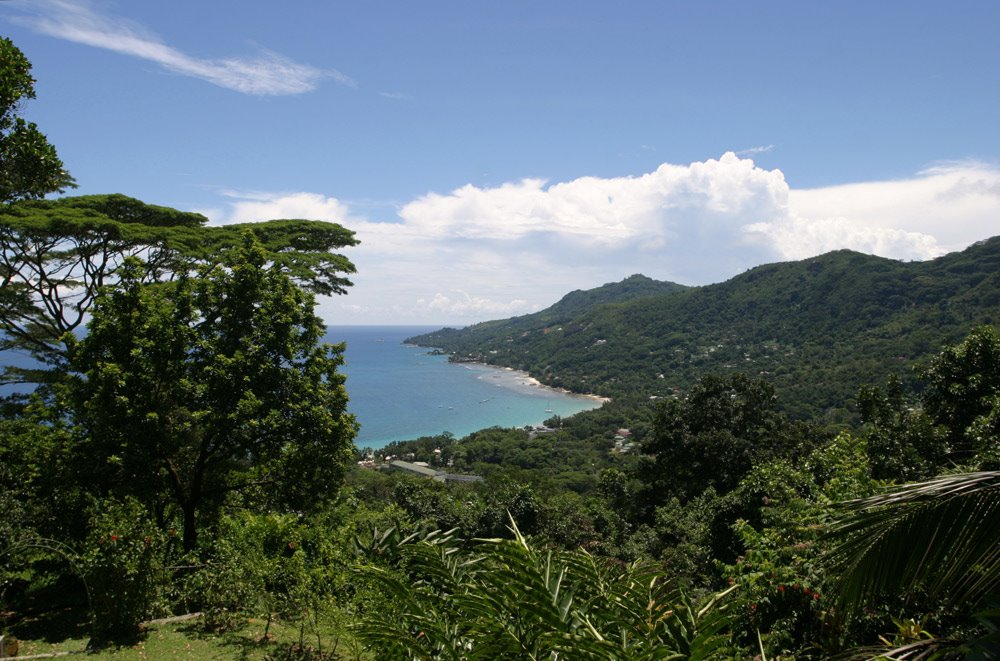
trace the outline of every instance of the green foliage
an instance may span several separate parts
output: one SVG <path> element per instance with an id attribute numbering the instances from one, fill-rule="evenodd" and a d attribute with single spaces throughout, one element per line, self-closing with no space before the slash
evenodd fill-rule
<path id="1" fill-rule="evenodd" d="M 683 400 L 667 400 L 658 409 L 652 436 L 644 442 L 644 451 L 653 458 L 643 469 L 651 491 L 649 498 L 654 505 L 673 495 L 686 502 L 710 486 L 722 494 L 732 490 L 754 465 L 778 457 L 793 458 L 805 455 L 822 438 L 818 431 L 791 422 L 778 410 L 776 392 L 767 382 L 738 374 L 724 377 L 705 376 Z"/>
<path id="2" fill-rule="evenodd" d="M 842 250 L 802 261 L 760 266 L 721 284 L 652 294 L 575 309 L 555 323 L 547 323 L 547 312 L 417 337 L 412 341 L 451 353 L 456 360 L 474 360 L 526 370 L 548 385 L 622 398 L 670 397 L 691 388 L 703 375 L 744 372 L 767 378 L 781 391 L 783 409 L 797 418 L 836 423 L 852 422 L 851 400 L 862 384 L 875 382 L 891 372 L 912 381 L 908 366 L 948 342 L 957 342 L 974 324 L 995 323 L 1000 316 L 1000 238 L 994 238 L 930 262 L 904 263 Z"/>
<path id="3" fill-rule="evenodd" d="M 0 330 L 5 335 L 0 349 L 19 348 L 29 351 L 40 361 L 59 364 L 65 361 L 64 336 L 82 325 L 102 287 L 115 281 L 117 272 L 129 257 L 141 257 L 143 266 L 132 273 L 143 284 L 159 282 L 195 272 L 197 267 L 224 263 L 242 249 L 244 233 L 250 231 L 260 240 L 267 263 L 300 285 L 319 294 L 343 293 L 350 282 L 342 276 L 355 270 L 352 263 L 333 250 L 357 244 L 352 232 L 336 224 L 301 220 L 282 220 L 208 228 L 205 216 L 144 203 L 122 195 L 99 195 L 23 202 L 0 209 L 0 276 L 3 286 L 0 296 Z M 39 375 L 8 370 L 7 381 L 39 379 Z"/>
<path id="4" fill-rule="evenodd" d="M 495 480 L 488 485 L 484 500 L 485 505 L 479 517 L 475 534 L 479 536 L 500 537 L 509 534 L 511 523 L 526 534 L 533 534 L 538 531 L 540 514 L 542 503 L 531 486 L 506 480 Z"/>
<path id="5" fill-rule="evenodd" d="M 567 491 L 548 496 L 544 499 L 539 519 L 539 534 L 534 538 L 539 545 L 565 549 L 587 549 L 594 553 L 605 538 L 603 531 L 598 531 L 590 505 L 592 501 L 572 491 Z"/>
<path id="6" fill-rule="evenodd" d="M 984 470 L 1000 470 L 1000 393 L 988 400 L 989 411 L 978 417 L 966 430 L 966 437 L 971 444 L 975 453 L 974 460 L 978 467 Z"/>
<path id="7" fill-rule="evenodd" d="M 214 534 L 201 550 L 206 561 L 189 568 L 183 579 L 183 601 L 185 610 L 204 611 L 198 630 L 212 636 L 232 637 L 251 628 L 258 628 L 254 639 L 259 649 L 272 645 L 272 637 L 297 629 L 297 642 L 284 644 L 265 658 L 340 658 L 325 650 L 336 649 L 345 634 L 346 622 L 354 618 L 355 608 L 378 608 L 381 602 L 350 569 L 353 558 L 348 540 L 367 519 L 366 513 L 357 513 L 352 503 L 344 502 L 314 518 L 292 514 L 238 512 L 222 518 Z"/>
<path id="8" fill-rule="evenodd" d="M 491 478 L 484 484 L 448 484 L 407 476 L 402 476 L 393 483 L 390 500 L 409 515 L 410 521 L 427 529 L 447 529 L 458 528 L 473 536 L 480 537 L 507 536 L 510 517 L 519 525 L 532 534 L 538 531 L 543 505 L 532 487 L 504 477 Z"/>
<path id="9" fill-rule="evenodd" d="M 937 599 L 966 610 L 975 608 L 1000 590 L 1000 472 L 981 472 L 949 475 L 890 489 L 887 493 L 845 503 L 846 513 L 831 531 L 839 543 L 830 556 L 831 568 L 838 579 L 841 603 L 853 609 L 879 595 L 920 591 L 932 600 Z"/>
<path id="10" fill-rule="evenodd" d="M 866 386 L 859 393 L 858 400 L 874 476 L 878 478 L 911 481 L 928 479 L 950 464 L 992 469 L 1000 465 L 1000 340 L 992 326 L 974 328 L 962 343 L 946 348 L 917 373 L 924 384 L 919 396 L 908 399 L 899 380 L 891 377 L 885 389 Z"/>
<path id="11" fill-rule="evenodd" d="M 157 511 L 173 503 L 182 519 L 185 549 L 193 550 L 200 516 L 210 520 L 227 495 L 238 491 L 270 508 L 315 509 L 337 493 L 357 425 L 347 412 L 343 376 L 337 372 L 343 347 L 319 344 L 324 327 L 313 312 L 313 300 L 275 266 L 266 264 L 266 252 L 250 234 L 228 268 L 215 267 L 193 282 L 183 277 L 170 285 L 143 286 L 139 262 L 127 262 L 118 285 L 97 301 L 87 337 L 71 343 L 73 369 L 81 375 L 74 382 L 76 414 L 83 437 L 78 447 L 79 460 L 88 467 L 91 489 L 135 496 Z"/>
<path id="12" fill-rule="evenodd" d="M 926 385 L 922 393 L 923 408 L 933 419 L 947 429 L 952 454 L 958 459 L 982 451 L 996 451 L 1000 438 L 996 433 L 997 402 L 1000 391 L 1000 336 L 992 326 L 982 326 L 974 329 L 961 343 L 947 348 L 930 363 L 919 375 Z"/>
<path id="13" fill-rule="evenodd" d="M 901 383 L 891 376 L 885 390 L 872 386 L 864 386 L 859 392 L 858 399 L 869 456 L 872 462 L 872 473 L 875 478 L 903 481 L 925 479 L 934 475 L 947 458 L 948 452 L 947 434 L 923 410 L 904 400 Z"/>
<path id="14" fill-rule="evenodd" d="M 166 544 L 166 537 L 150 518 L 149 514 L 137 500 L 127 498 L 122 500 L 109 499 L 100 501 L 90 520 L 85 552 L 80 560 L 91 594 L 94 621 L 92 645 L 100 645 L 110 642 L 132 642 L 140 633 L 139 625 L 154 614 L 158 605 L 158 598 L 164 582 L 163 560 Z"/>
<path id="15" fill-rule="evenodd" d="M 475 528 L 475 523 L 481 508 L 477 501 L 475 505 L 467 504 L 470 499 L 475 499 L 468 485 L 450 485 L 408 476 L 401 476 L 394 483 L 389 500 L 406 512 L 413 523 L 426 525 L 432 528 L 448 529 L 461 527 L 467 530 Z"/>
<path id="16" fill-rule="evenodd" d="M 457 447 L 456 439 L 451 433 L 446 432 L 442 434 L 431 436 L 426 436 L 411 440 L 390 442 L 377 453 L 380 457 L 393 457 L 408 461 L 422 461 L 434 466 L 441 466 L 448 465 L 449 461 L 455 462 Z"/>
<path id="17" fill-rule="evenodd" d="M 391 443 L 378 453 L 384 457 L 393 456 L 406 460 L 426 461 L 434 466 L 450 465 L 452 470 L 472 473 L 486 477 L 502 475 L 518 482 L 529 484 L 539 491 L 556 492 L 568 489 L 580 493 L 590 493 L 596 488 L 600 471 L 615 464 L 617 460 L 609 455 L 612 431 L 625 425 L 620 418 L 609 419 L 586 417 L 578 421 L 576 415 L 566 428 L 552 433 L 536 434 L 520 429 L 489 428 L 472 433 L 460 440 L 444 435 Z"/>
<path id="18" fill-rule="evenodd" d="M 65 170 L 53 147 L 35 125 L 18 116 L 24 101 L 35 98 L 34 81 L 30 73 L 31 64 L 10 39 L 0 37 L 0 204 L 7 204 L 15 200 L 40 198 L 74 185 L 74 180 Z"/>
<path id="19" fill-rule="evenodd" d="M 368 571 L 393 597 L 391 610 L 364 619 L 355 630 L 379 657 L 478 659 L 513 658 L 645 659 L 702 659 L 721 654 L 727 641 L 722 632 L 728 624 L 725 607 L 714 598 L 699 607 L 669 588 L 661 572 L 651 565 L 622 566 L 608 563 L 581 551 L 561 553 L 536 551 L 516 529 L 511 540 L 482 540 L 468 549 L 451 533 L 433 533 L 420 540 L 406 539 L 396 545 L 405 575 L 374 567 Z"/>
<path id="20" fill-rule="evenodd" d="M 303 548 L 304 532 L 295 515 L 264 514 L 256 515 L 244 512 L 233 517 L 224 517 L 208 551 L 206 564 L 186 578 L 186 597 L 193 607 L 205 613 L 203 624 L 211 631 L 223 631 L 235 628 L 250 616 L 268 618 L 276 614 L 295 619 L 305 607 L 302 603 L 312 587 Z"/>
<path id="21" fill-rule="evenodd" d="M 672 577 L 680 584 L 698 586 L 710 584 L 714 578 L 713 563 L 713 549 L 721 544 L 716 538 L 719 532 L 718 522 L 723 515 L 721 510 L 723 501 L 711 486 L 699 495 L 683 504 L 675 497 L 655 508 L 650 528 L 656 542 L 646 550 L 659 559 Z M 729 533 L 724 525 L 722 533 Z M 727 549 L 727 555 L 732 555 L 731 551 Z"/>
<path id="22" fill-rule="evenodd" d="M 734 635 L 747 645 L 758 639 L 768 655 L 790 655 L 796 658 L 827 658 L 855 640 L 864 640 L 879 620 L 861 612 L 846 625 L 836 614 L 831 579 L 822 560 L 830 544 L 826 537 L 827 525 L 833 515 L 835 499 L 868 496 L 878 486 L 869 476 L 870 469 L 863 440 L 848 434 L 841 434 L 830 444 L 814 451 L 796 467 L 782 460 L 759 465 L 748 474 L 728 499 L 730 510 L 743 516 L 731 525 L 743 550 L 734 561 L 716 562 L 729 583 L 740 587 L 736 606 L 744 615 L 734 628 Z"/>

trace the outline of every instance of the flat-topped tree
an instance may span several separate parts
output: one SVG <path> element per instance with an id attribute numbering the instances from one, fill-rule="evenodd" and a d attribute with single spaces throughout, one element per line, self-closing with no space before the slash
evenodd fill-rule
<path id="1" fill-rule="evenodd" d="M 0 328 L 5 336 L 0 349 L 24 349 L 46 364 L 59 365 L 65 360 L 64 336 L 82 326 L 100 288 L 114 281 L 115 273 L 128 257 L 140 257 L 143 263 L 142 283 L 172 280 L 180 273 L 192 273 L 200 265 L 219 263 L 227 253 L 240 245 L 243 231 L 249 228 L 261 243 L 268 261 L 304 288 L 321 295 L 344 293 L 351 283 L 345 276 L 355 271 L 353 263 L 333 250 L 358 244 L 353 232 L 335 223 L 303 220 L 280 220 L 210 227 L 203 215 L 149 204 L 118 194 L 70 197 L 56 200 L 23 201 L 0 208 Z M 0 380 L 8 382 L 36 382 L 45 378 L 41 373 L 8 369 Z"/>

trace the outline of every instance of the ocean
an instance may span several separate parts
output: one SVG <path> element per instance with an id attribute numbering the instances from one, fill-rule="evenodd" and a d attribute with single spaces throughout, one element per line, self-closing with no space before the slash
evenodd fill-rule
<path id="1" fill-rule="evenodd" d="M 445 355 L 431 355 L 431 349 L 404 345 L 405 338 L 440 328 L 436 326 L 340 326 L 328 328 L 326 340 L 333 343 L 346 342 L 344 373 L 349 399 L 348 409 L 360 421 L 361 429 L 355 443 L 360 448 L 379 448 L 393 441 L 406 440 L 449 432 L 458 437 L 492 426 L 515 427 L 540 423 L 556 415 L 564 417 L 600 406 L 599 400 L 556 391 L 534 384 L 524 373 L 477 364 L 450 363 Z M 29 356 L 5 351 L 0 357 L 2 363 L 30 367 L 33 363 Z M 0 396 L 29 391 L 26 386 L 0 386 Z"/>
<path id="2" fill-rule="evenodd" d="M 539 423 L 556 415 L 566 417 L 601 405 L 596 399 L 572 395 L 536 385 L 524 373 L 477 364 L 450 363 L 445 355 L 432 355 L 431 349 L 402 344 L 406 338 L 440 328 L 436 326 L 343 326 L 328 328 L 327 341 L 346 343 L 344 372 L 349 399 L 349 411 L 357 417 L 362 427 L 355 443 L 361 448 L 379 448 L 390 442 L 449 432 L 458 437 L 492 426 L 515 427 Z"/>

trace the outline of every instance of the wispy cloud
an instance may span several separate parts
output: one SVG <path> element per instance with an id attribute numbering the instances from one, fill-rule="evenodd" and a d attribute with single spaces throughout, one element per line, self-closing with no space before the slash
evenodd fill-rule
<path id="1" fill-rule="evenodd" d="M 757 146 L 734 152 L 737 156 L 751 156 L 757 154 L 771 152 L 776 146 L 772 144 L 764 146 Z"/>
<path id="2" fill-rule="evenodd" d="M 474 296 L 462 290 L 452 290 L 452 297 L 438 291 L 430 301 L 419 299 L 416 304 L 423 306 L 447 319 L 462 318 L 485 318 L 500 317 L 523 313 L 528 305 L 528 301 L 521 299 L 516 299 L 505 302 L 492 300 L 481 296 Z"/>
<path id="3" fill-rule="evenodd" d="M 136 22 L 99 12 L 83 0 L 19 0 L 10 4 L 24 13 L 13 20 L 42 34 L 151 61 L 172 72 L 201 79 L 218 86 L 243 93 L 262 96 L 291 95 L 313 91 L 323 79 L 332 79 L 347 86 L 356 87 L 356 83 L 341 72 L 298 63 L 280 54 L 264 50 L 253 56 L 212 59 L 194 57 L 166 44 L 157 36 Z"/>

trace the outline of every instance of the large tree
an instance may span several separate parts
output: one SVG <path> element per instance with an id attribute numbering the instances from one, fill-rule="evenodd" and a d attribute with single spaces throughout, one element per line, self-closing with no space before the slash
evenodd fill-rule
<path id="1" fill-rule="evenodd" d="M 992 326 L 975 327 L 961 343 L 945 348 L 919 375 L 926 385 L 921 397 L 924 409 L 936 423 L 943 425 L 947 431 L 952 460 L 964 461 L 973 454 L 998 456 L 997 422 L 1000 418 L 1000 336 Z"/>
<path id="2" fill-rule="evenodd" d="M 33 122 L 29 122 L 18 115 L 25 100 L 35 98 L 34 79 L 30 74 L 31 64 L 21 51 L 7 38 L 0 38 L 0 204 L 5 204 L 16 200 L 41 198 L 50 193 L 62 191 L 74 185 L 73 179 L 66 171 L 54 148 Z"/>
<path id="3" fill-rule="evenodd" d="M 177 515 L 183 522 L 184 547 L 194 548 L 200 521 L 209 519 L 226 497 L 236 492 L 265 501 L 265 506 L 304 510 L 322 503 L 337 492 L 357 426 L 345 409 L 347 398 L 338 369 L 343 347 L 322 344 L 323 325 L 313 311 L 313 295 L 295 284 L 280 265 L 273 263 L 259 241 L 249 231 L 227 264 L 204 268 L 198 279 L 182 275 L 170 283 L 144 284 L 147 267 L 135 258 L 125 261 L 119 281 L 97 299 L 85 338 L 71 342 L 70 366 L 77 377 L 72 383 L 80 441 L 78 449 L 89 486 L 100 496 L 111 494 L 137 496 L 166 521 Z"/>
<path id="4" fill-rule="evenodd" d="M 645 440 L 643 448 L 649 459 L 641 471 L 650 488 L 650 504 L 657 505 L 677 496 L 684 502 L 711 487 L 722 493 L 732 490 L 754 465 L 777 458 L 797 458 L 808 452 L 819 439 L 813 430 L 806 425 L 790 421 L 779 411 L 776 391 L 768 382 L 741 374 L 721 376 L 706 375 L 693 387 L 685 398 L 666 400 L 657 408 L 652 435 Z"/>
<path id="5" fill-rule="evenodd" d="M 113 281 L 117 270 L 128 257 L 140 257 L 144 267 L 134 275 L 143 283 L 167 281 L 195 271 L 198 266 L 215 263 L 240 244 L 242 234 L 249 228 L 259 239 L 267 262 L 317 294 L 343 293 L 350 284 L 345 275 L 354 272 L 353 263 L 333 250 L 357 244 L 352 232 L 335 223 L 301 220 L 281 220 L 216 227 L 208 226 L 205 216 L 146 203 L 121 195 L 93 195 L 51 200 L 23 201 L 0 210 L 0 349 L 22 349 L 47 364 L 61 364 L 66 360 L 64 337 L 82 326 L 101 287 Z M 44 378 L 44 373 L 7 370 L 0 381 L 37 381 Z"/>
<path id="6" fill-rule="evenodd" d="M 858 401 L 874 477 L 902 482 L 932 478 L 947 466 L 964 465 L 989 470 L 1000 468 L 1000 336 L 992 326 L 978 326 L 960 343 L 947 347 L 917 372 L 924 388 L 917 394 L 905 394 L 898 379 L 890 378 L 885 388 L 865 387 L 859 392 Z"/>

